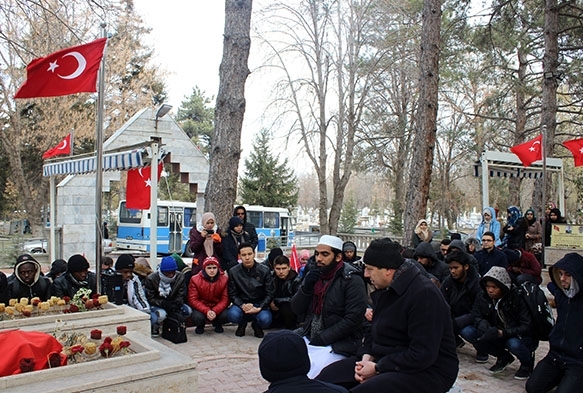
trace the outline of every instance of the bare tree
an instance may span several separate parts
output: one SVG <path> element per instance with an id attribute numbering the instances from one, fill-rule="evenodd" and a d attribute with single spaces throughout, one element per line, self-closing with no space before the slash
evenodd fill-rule
<path id="1" fill-rule="evenodd" d="M 250 28 L 252 9 L 252 0 L 225 0 L 225 23 L 222 61 L 220 67 L 220 81 L 215 108 L 215 131 L 211 140 L 209 181 L 207 185 L 205 199 L 205 211 L 213 211 L 220 225 L 224 228 L 232 214 L 233 205 L 236 198 L 239 160 L 241 155 L 241 138 L 242 126 L 246 103 L 244 92 L 246 80 L 250 72 L 248 68 L 248 60 L 251 41 L 250 36 Z"/>
<path id="2" fill-rule="evenodd" d="M 420 62 L 420 89 L 419 104 L 416 121 L 417 130 L 413 144 L 413 153 L 418 159 L 412 161 L 406 198 L 407 202 L 404 215 L 405 234 L 403 244 L 409 244 L 411 240 L 414 226 L 419 218 L 425 217 L 430 186 L 437 127 L 438 92 L 441 18 L 441 0 L 424 0 L 422 15 L 421 53 Z"/>

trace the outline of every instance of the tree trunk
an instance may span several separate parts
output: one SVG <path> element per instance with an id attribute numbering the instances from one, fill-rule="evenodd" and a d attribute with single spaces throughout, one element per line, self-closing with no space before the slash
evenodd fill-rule
<path id="1" fill-rule="evenodd" d="M 209 180 L 207 184 L 205 198 L 205 211 L 211 211 L 215 214 L 218 225 L 222 228 L 227 228 L 228 221 L 232 214 L 233 206 L 236 198 L 238 174 L 238 168 L 241 152 L 241 134 L 246 102 L 244 94 L 245 82 L 250 72 L 248 68 L 248 61 L 250 46 L 250 25 L 252 10 L 252 0 L 225 0 L 225 22 L 223 56 L 219 71 L 220 75 L 220 81 L 215 110 L 215 130 L 211 143 Z"/>
<path id="2" fill-rule="evenodd" d="M 441 15 L 441 0 L 425 0 L 423 5 L 420 66 L 420 94 L 417 121 L 417 129 L 413 145 L 412 156 L 418 158 L 412 160 L 411 169 L 407 191 L 407 203 L 404 215 L 405 233 L 403 244 L 406 245 L 410 244 L 414 227 L 419 218 L 425 217 L 430 185 L 436 136 L 438 99 L 439 66 Z"/>
<path id="3" fill-rule="evenodd" d="M 541 127 L 546 133 L 546 143 L 544 147 L 544 154 L 548 157 L 552 157 L 554 152 L 554 139 L 556 131 L 556 121 L 557 107 L 556 96 L 558 81 L 558 21 L 559 13 L 557 0 L 545 0 L 545 17 L 544 36 L 545 50 L 543 58 L 542 104 L 541 113 Z M 543 184 L 542 178 L 536 180 L 533 195 L 533 205 L 536 211 L 541 217 L 544 212 L 543 207 L 546 202 L 542 200 Z M 551 187 L 552 182 L 549 173 L 547 173 L 546 192 L 546 200 L 552 200 Z"/>
<path id="4" fill-rule="evenodd" d="M 519 44 L 517 50 L 517 57 L 518 63 L 517 78 L 518 82 L 515 87 L 516 97 L 515 101 L 516 119 L 513 146 L 522 143 L 527 139 L 525 133 L 527 118 L 527 110 L 525 102 L 525 95 L 527 67 L 528 61 L 527 54 L 523 49 L 521 44 Z M 520 194 L 521 179 L 517 177 L 513 177 L 509 179 L 509 203 L 512 205 L 521 206 Z"/>

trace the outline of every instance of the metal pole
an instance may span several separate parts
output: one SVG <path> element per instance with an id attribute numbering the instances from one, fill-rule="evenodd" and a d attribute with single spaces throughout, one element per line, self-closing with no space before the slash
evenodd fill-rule
<path id="1" fill-rule="evenodd" d="M 150 179 L 151 183 L 150 208 L 150 264 L 155 269 L 157 265 L 157 205 L 158 183 L 158 175 L 159 147 L 161 138 L 157 137 L 151 137 L 151 164 Z"/>
<path id="2" fill-rule="evenodd" d="M 543 178 L 542 185 L 542 201 L 541 205 L 542 207 L 542 211 L 541 216 L 545 217 L 544 216 L 545 209 L 546 205 L 546 188 L 547 184 L 546 157 L 546 144 L 547 140 L 546 125 L 542 125 L 541 130 L 542 135 L 541 152 L 543 163 L 543 169 L 542 174 Z M 543 221 L 542 230 L 542 264 L 544 268 L 545 262 L 545 243 L 546 235 L 545 231 L 546 223 L 547 222 Z"/>
<path id="3" fill-rule="evenodd" d="M 56 190 L 55 177 L 50 175 L 49 181 L 50 193 L 49 217 L 50 222 L 49 231 L 49 239 L 50 243 L 49 250 L 50 259 L 49 263 L 55 262 L 56 258 L 56 218 Z"/>
<path id="4" fill-rule="evenodd" d="M 99 72 L 98 85 L 97 108 L 96 147 L 96 174 L 95 197 L 95 254 L 96 288 L 98 293 L 101 293 L 101 260 L 103 252 L 102 231 L 102 184 L 103 178 L 102 174 L 103 164 L 103 140 L 104 96 L 105 74 L 105 53 L 102 58 Z M 106 23 L 101 24 L 103 38 L 107 38 L 106 27 Z"/>

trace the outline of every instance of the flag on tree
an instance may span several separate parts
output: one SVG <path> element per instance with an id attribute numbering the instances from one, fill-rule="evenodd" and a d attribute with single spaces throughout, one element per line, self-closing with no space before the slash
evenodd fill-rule
<path id="1" fill-rule="evenodd" d="M 583 166 L 583 138 L 578 138 L 580 139 L 576 139 L 563 142 L 563 144 L 572 154 L 574 158 L 574 166 Z"/>
<path id="2" fill-rule="evenodd" d="M 297 251 L 297 249 L 295 244 L 296 243 L 292 244 L 290 259 L 290 267 L 294 270 L 299 273 L 301 268 L 301 265 Z"/>
<path id="3" fill-rule="evenodd" d="M 521 144 L 511 147 L 510 150 L 515 154 L 516 154 L 525 167 L 529 166 L 534 162 L 542 159 L 542 135 L 540 135 L 535 138 L 531 140 Z"/>
<path id="4" fill-rule="evenodd" d="M 32 60 L 27 67 L 27 79 L 17 92 L 14 98 L 27 98 L 60 96 L 83 92 L 97 92 L 96 83 L 97 77 L 107 38 L 102 38 L 90 43 L 61 50 L 44 57 Z"/>
<path id="5" fill-rule="evenodd" d="M 68 134 L 58 145 L 46 151 L 42 156 L 43 159 L 45 159 L 56 156 L 63 155 L 67 155 L 71 154 L 72 149 L 71 148 L 71 144 L 72 134 Z"/>
<path id="6" fill-rule="evenodd" d="M 137 169 L 128 170 L 126 192 L 126 207 L 129 209 L 149 209 L 151 202 L 150 194 L 151 188 L 151 166 Z M 161 161 L 158 166 L 158 180 L 160 177 L 163 166 Z"/>

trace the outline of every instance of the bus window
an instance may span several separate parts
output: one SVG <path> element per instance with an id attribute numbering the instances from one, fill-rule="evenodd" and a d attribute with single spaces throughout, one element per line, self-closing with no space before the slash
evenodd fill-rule
<path id="1" fill-rule="evenodd" d="M 124 201 L 120 206 L 119 213 L 119 223 L 129 223 L 138 224 L 141 222 L 142 214 L 142 210 L 138 209 L 127 209 Z"/>
<path id="2" fill-rule="evenodd" d="M 158 219 L 157 225 L 159 226 L 166 227 L 169 225 L 168 222 L 168 207 L 162 206 L 163 207 L 158 207 L 158 215 L 157 219 Z"/>
<path id="3" fill-rule="evenodd" d="M 183 225 L 187 227 L 192 227 L 196 226 L 196 208 L 189 208 L 185 207 L 184 210 L 184 223 Z"/>
<path id="4" fill-rule="evenodd" d="M 263 227 L 263 218 L 262 216 L 263 212 L 259 211 L 247 211 L 247 221 L 251 223 L 257 228 Z"/>
<path id="5" fill-rule="evenodd" d="M 279 228 L 279 222 L 278 217 L 279 219 L 279 213 L 275 212 L 264 212 L 264 227 L 267 228 Z"/>

